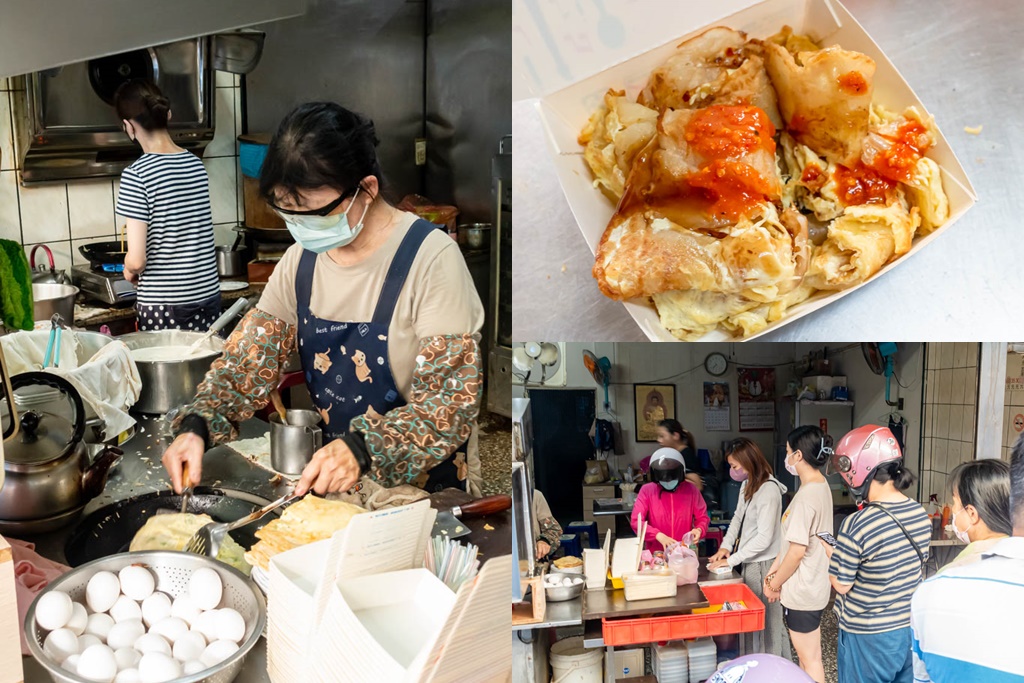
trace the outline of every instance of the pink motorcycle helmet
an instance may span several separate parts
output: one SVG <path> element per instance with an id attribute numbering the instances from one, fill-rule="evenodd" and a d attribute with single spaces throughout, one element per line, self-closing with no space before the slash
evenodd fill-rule
<path id="1" fill-rule="evenodd" d="M 895 437 L 887 427 L 875 425 L 865 425 L 848 432 L 836 445 L 832 459 L 832 466 L 841 476 L 850 488 L 859 505 L 865 498 L 876 468 L 883 463 L 902 459 L 902 454 Z"/>

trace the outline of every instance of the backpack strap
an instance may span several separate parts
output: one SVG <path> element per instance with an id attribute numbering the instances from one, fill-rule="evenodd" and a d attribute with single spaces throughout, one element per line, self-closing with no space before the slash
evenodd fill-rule
<path id="1" fill-rule="evenodd" d="M 898 518 L 883 506 L 876 503 L 868 503 L 867 506 L 876 508 L 891 518 L 897 525 L 917 554 L 922 565 L 922 572 L 926 560 L 923 554 L 913 539 L 908 531 Z"/>

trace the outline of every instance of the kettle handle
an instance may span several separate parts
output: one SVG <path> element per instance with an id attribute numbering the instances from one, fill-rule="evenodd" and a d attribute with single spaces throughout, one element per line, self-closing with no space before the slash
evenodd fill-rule
<path id="1" fill-rule="evenodd" d="M 4 357 L 2 349 L 2 345 L 0 345 L 0 393 L 8 408 L 8 413 L 11 417 L 10 424 L 5 426 L 0 436 L 0 440 L 7 440 L 15 436 L 18 432 L 20 425 L 14 401 L 14 395 Z"/>
<path id="2" fill-rule="evenodd" d="M 55 271 L 55 264 L 52 252 L 48 246 L 44 244 L 36 244 L 30 252 L 30 266 L 32 270 L 36 270 L 35 255 L 38 249 L 42 248 L 47 254 L 49 265 L 51 271 Z"/>
<path id="3" fill-rule="evenodd" d="M 73 434 L 67 445 L 72 446 L 82 441 L 85 433 L 85 411 L 83 402 L 79 393 L 72 384 L 62 377 L 46 372 L 25 372 L 12 377 L 10 387 L 17 388 L 39 385 L 48 386 L 64 393 L 72 406 L 74 413 L 72 420 L 73 424 Z"/>

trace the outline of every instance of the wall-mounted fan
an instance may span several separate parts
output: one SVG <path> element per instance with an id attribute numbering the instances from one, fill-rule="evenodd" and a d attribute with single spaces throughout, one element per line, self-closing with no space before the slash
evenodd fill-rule
<path id="1" fill-rule="evenodd" d="M 604 411 L 609 411 L 610 406 L 609 397 L 609 393 L 611 362 L 607 357 L 597 357 L 591 350 L 584 350 L 583 355 L 584 365 L 598 384 L 604 388 Z"/>
<path id="2" fill-rule="evenodd" d="M 513 361 L 515 382 L 522 385 L 545 386 L 563 386 L 567 383 L 564 362 L 564 342 L 525 342 L 515 344 L 513 351 Z"/>
<path id="3" fill-rule="evenodd" d="M 895 369 L 895 357 L 898 346 L 894 343 L 873 343 L 865 342 L 861 344 L 865 360 L 872 371 L 878 375 L 884 375 L 886 379 L 885 398 L 886 404 L 890 406 L 898 406 L 898 402 L 890 402 L 890 385 Z"/>

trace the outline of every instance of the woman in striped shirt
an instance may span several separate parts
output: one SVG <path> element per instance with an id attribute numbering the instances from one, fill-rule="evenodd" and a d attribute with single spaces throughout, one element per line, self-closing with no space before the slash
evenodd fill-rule
<path id="1" fill-rule="evenodd" d="M 123 84 L 115 93 L 114 104 L 126 134 L 143 148 L 143 155 L 123 171 L 116 206 L 117 213 L 126 217 L 127 245 L 124 276 L 138 288 L 136 304 L 139 330 L 176 329 L 206 331 L 219 315 L 221 306 L 208 178 L 204 165 L 199 158 L 173 143 L 167 128 L 171 115 L 169 102 L 153 83 L 138 78 Z"/>
<path id="2" fill-rule="evenodd" d="M 905 466 L 895 436 L 885 427 L 868 425 L 849 432 L 834 449 L 833 464 L 850 488 L 859 506 L 868 503 L 842 522 L 834 550 L 825 543 L 830 559 L 829 573 L 832 586 L 838 594 L 834 609 L 839 619 L 839 636 L 837 657 L 840 683 L 911 683 L 913 679 L 911 616 L 911 599 L 921 580 L 930 542 L 931 526 L 922 505 L 901 493 L 913 484 L 915 477 Z"/>

